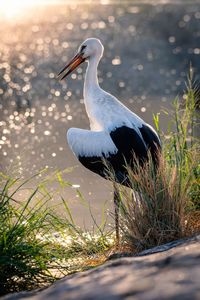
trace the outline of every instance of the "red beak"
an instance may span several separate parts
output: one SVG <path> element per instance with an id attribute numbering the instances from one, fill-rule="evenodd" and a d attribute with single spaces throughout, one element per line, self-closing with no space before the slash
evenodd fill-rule
<path id="1" fill-rule="evenodd" d="M 79 54 L 76 54 L 66 66 L 58 73 L 58 77 L 62 76 L 61 77 L 60 80 L 62 80 L 67 76 L 82 63 L 85 61 L 85 58 L 83 58 L 81 53 L 77 53 Z M 65 71 L 66 71 L 68 72 L 65 73 Z M 63 74 L 64 73 L 64 76 Z"/>

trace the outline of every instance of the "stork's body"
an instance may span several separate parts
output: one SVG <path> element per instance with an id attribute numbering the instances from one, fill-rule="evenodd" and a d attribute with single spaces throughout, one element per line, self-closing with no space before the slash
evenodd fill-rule
<path id="1" fill-rule="evenodd" d="M 62 79 L 72 72 L 79 64 L 86 60 L 88 61 L 88 65 L 85 78 L 84 87 L 84 101 L 90 124 L 90 130 L 74 128 L 70 128 L 67 133 L 68 144 L 81 163 L 87 168 L 103 177 L 107 177 L 107 174 L 104 160 L 106 159 L 112 168 L 115 174 L 115 178 L 116 182 L 126 185 L 128 185 L 126 166 L 128 164 L 132 166 L 134 163 L 134 155 L 142 163 L 148 159 L 148 152 L 149 150 L 154 161 L 157 161 L 158 150 L 161 146 L 158 136 L 154 129 L 146 123 L 138 116 L 132 112 L 112 95 L 104 91 L 98 84 L 97 71 L 97 67 L 103 52 L 103 46 L 99 40 L 92 38 L 86 40 L 80 47 L 78 53 L 64 69 L 60 73 L 60 75 L 67 70 Z"/>
<path id="2" fill-rule="evenodd" d="M 157 144 L 159 144 L 159 140 L 154 130 L 148 125 L 119 102 L 111 95 L 102 92 L 101 97 L 98 101 L 93 103 L 93 108 L 91 111 L 87 110 L 90 121 L 90 126 L 91 130 L 86 130 L 75 128 L 68 129 L 67 136 L 68 142 L 72 150 L 81 163 L 87 168 L 103 177 L 107 177 L 106 167 L 105 162 L 102 161 L 102 158 L 107 160 L 109 164 L 115 172 L 115 178 L 117 182 L 125 185 L 129 185 L 126 170 L 126 164 L 132 165 L 134 160 L 134 155 L 142 164 L 148 157 L 149 148 L 155 161 L 157 154 Z"/>

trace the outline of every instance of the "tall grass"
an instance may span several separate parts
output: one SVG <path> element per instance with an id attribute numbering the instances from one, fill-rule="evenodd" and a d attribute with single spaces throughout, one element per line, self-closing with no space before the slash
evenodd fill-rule
<path id="1" fill-rule="evenodd" d="M 75 224 L 66 200 L 62 199 L 63 210 L 65 210 L 64 217 L 58 216 L 55 207 L 49 207 L 54 195 L 48 191 L 48 180 L 44 180 L 34 189 L 30 188 L 33 178 L 23 181 L 0 174 L 0 182 L 2 188 L 0 192 L 0 291 L 0 295 L 12 292 L 46 286 L 58 278 L 75 271 L 93 266 L 94 255 L 102 253 L 113 243 L 109 232 L 103 234 L 103 229 L 96 225 L 96 231 L 90 232 L 84 231 Z M 55 174 L 60 184 L 63 187 L 70 184 L 63 180 L 61 172 Z M 19 199 L 19 193 L 21 193 L 20 201 L 15 199 Z"/>
<path id="2" fill-rule="evenodd" d="M 171 241 L 200 231 L 200 224 L 199 220 L 200 212 L 200 157 L 199 152 L 200 144 L 195 132 L 198 125 L 198 113 L 196 110 L 196 92 L 190 78 L 187 86 L 187 90 L 184 96 L 184 101 L 176 98 L 173 104 L 174 108 L 171 114 L 168 112 L 170 119 L 169 128 L 169 132 L 164 134 L 160 129 L 159 120 L 159 115 L 154 116 L 154 120 L 156 128 L 160 135 L 162 140 L 162 151 L 158 168 L 156 171 L 150 156 L 148 163 L 142 167 L 136 164 L 134 171 L 127 165 L 130 183 L 130 187 L 134 193 L 122 186 L 118 186 L 119 192 L 121 196 L 121 203 L 120 207 L 122 242 L 129 245 L 135 251 L 139 251 Z"/>

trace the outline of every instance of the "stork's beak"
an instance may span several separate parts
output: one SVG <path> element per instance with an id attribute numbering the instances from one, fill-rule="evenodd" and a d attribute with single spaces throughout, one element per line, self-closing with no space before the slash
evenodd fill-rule
<path id="1" fill-rule="evenodd" d="M 82 53 L 77 53 L 79 54 L 76 54 L 66 66 L 58 73 L 58 78 L 59 76 L 61 81 L 62 80 L 67 76 L 82 63 L 85 61 L 85 58 L 83 58 Z M 64 72 L 67 71 L 66 73 Z"/>

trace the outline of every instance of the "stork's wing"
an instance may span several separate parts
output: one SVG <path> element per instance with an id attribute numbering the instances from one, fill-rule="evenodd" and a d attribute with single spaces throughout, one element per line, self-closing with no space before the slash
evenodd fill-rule
<path id="1" fill-rule="evenodd" d="M 109 155 L 117 153 L 117 149 L 110 136 L 108 132 L 100 131 L 93 131 L 75 128 L 70 128 L 67 133 L 67 138 L 69 146 L 77 157 L 108 157 Z"/>
<path id="2" fill-rule="evenodd" d="M 147 151 L 148 147 L 150 147 L 147 141 L 150 143 L 151 137 L 149 132 L 149 141 L 146 135 L 149 128 L 144 132 L 143 131 L 138 133 L 138 129 L 130 128 L 126 126 L 122 126 L 117 128 L 109 133 L 104 131 L 93 131 L 74 128 L 69 129 L 67 135 L 68 142 L 70 147 L 81 163 L 87 168 L 103 177 L 107 177 L 107 172 L 106 167 L 101 158 L 106 158 L 115 173 L 116 181 L 126 185 L 128 183 L 126 180 L 127 172 L 126 167 L 126 163 L 130 165 L 134 166 L 134 155 L 142 163 L 148 158 Z M 156 139 L 153 134 L 151 135 Z"/>
<path id="3" fill-rule="evenodd" d="M 122 126 L 110 132 L 98 131 L 100 132 L 73 128 L 69 129 L 67 135 L 68 142 L 70 147 L 79 160 L 85 167 L 94 172 L 106 178 L 106 167 L 101 158 L 105 158 L 115 172 L 117 182 L 123 182 L 127 172 L 125 167 L 126 163 L 131 164 L 133 163 L 133 154 L 141 160 L 141 162 L 147 158 L 147 151 L 146 146 L 144 142 L 140 133 L 138 134 L 135 129 L 124 126 Z"/>
<path id="4" fill-rule="evenodd" d="M 145 143 L 139 131 L 139 135 L 138 133 L 138 129 L 132 128 L 130 128 L 126 126 L 122 126 L 110 132 L 110 135 L 112 139 L 118 150 L 118 160 L 122 166 L 123 164 L 124 166 L 124 160 L 130 165 L 133 160 L 133 155 L 141 161 L 145 160 L 147 157 L 147 148 Z"/>

